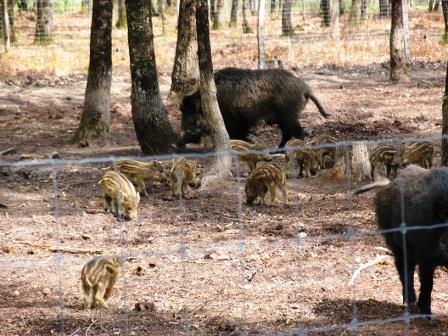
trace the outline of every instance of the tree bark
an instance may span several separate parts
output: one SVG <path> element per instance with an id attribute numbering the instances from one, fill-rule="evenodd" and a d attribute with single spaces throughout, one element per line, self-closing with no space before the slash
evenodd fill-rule
<path id="1" fill-rule="evenodd" d="M 91 3 L 90 0 L 82 0 L 81 3 L 81 12 L 86 13 L 90 12 L 91 7 Z"/>
<path id="2" fill-rule="evenodd" d="M 444 28 L 443 41 L 445 44 L 448 43 L 448 1 L 442 1 L 442 8 L 444 20 Z"/>
<path id="3" fill-rule="evenodd" d="M 10 23 L 8 12 L 8 5 L 7 0 L 2 0 L 2 12 L 1 14 L 3 18 L 3 29 L 5 48 L 6 53 L 10 48 L 11 43 L 10 28 Z"/>
<path id="4" fill-rule="evenodd" d="M 83 140 L 108 137 L 110 130 L 110 102 L 111 90 L 112 68 L 112 28 L 113 0 L 94 0 L 93 4 L 90 43 L 90 59 L 87 84 L 85 93 L 84 106 L 83 112 L 78 130 L 75 134 L 74 141 L 78 142 Z"/>
<path id="5" fill-rule="evenodd" d="M 331 0 L 331 9 L 330 7 L 331 15 L 331 19 L 332 37 L 336 44 L 339 44 L 340 40 L 340 34 L 339 15 L 340 15 L 339 0 Z"/>
<path id="6" fill-rule="evenodd" d="M 229 138 L 219 107 L 217 100 L 217 93 L 216 86 L 214 81 L 209 32 L 208 9 L 208 5 L 207 0 L 197 0 L 196 7 L 196 24 L 198 43 L 198 54 L 200 74 L 201 92 L 201 104 L 204 117 L 208 125 L 215 150 L 218 154 L 215 158 L 215 161 L 210 171 L 206 173 L 205 177 L 202 181 L 202 185 L 206 186 L 212 179 L 228 177 L 230 173 L 231 159 L 228 154 L 229 148 Z"/>
<path id="7" fill-rule="evenodd" d="M 238 5 L 238 0 L 232 0 L 231 13 L 229 27 L 236 27 L 237 25 L 237 18 L 239 3 Z"/>
<path id="8" fill-rule="evenodd" d="M 258 68 L 263 70 L 266 66 L 265 61 L 265 27 L 264 23 L 265 17 L 265 0 L 259 0 L 258 20 L 257 23 L 257 31 L 258 53 Z"/>
<path id="9" fill-rule="evenodd" d="M 390 5 L 389 0 L 379 0 L 379 15 L 381 19 L 385 18 L 390 17 Z"/>
<path id="10" fill-rule="evenodd" d="M 341 16 L 345 14 L 346 10 L 346 4 L 345 0 L 339 0 L 339 11 L 340 9 L 339 15 Z"/>
<path id="11" fill-rule="evenodd" d="M 178 20 L 178 31 L 176 49 L 173 71 L 172 73 L 171 92 L 181 94 L 186 94 L 197 88 L 199 83 L 199 70 L 197 54 L 197 43 L 195 17 L 195 0 L 181 0 L 180 5 L 180 10 Z"/>
<path id="12" fill-rule="evenodd" d="M 448 111 L 448 62 L 447 64 L 446 77 L 445 86 L 445 90 L 443 99 L 442 112 L 443 123 L 442 128 L 442 156 L 441 165 L 444 166 L 448 166 Z M 443 7 L 445 0 L 444 2 L 443 0 L 442 5 Z"/>
<path id="13" fill-rule="evenodd" d="M 359 24 L 360 13 L 361 9 L 361 0 L 352 0 L 352 5 L 349 17 L 349 24 L 353 26 L 355 26 Z"/>
<path id="14" fill-rule="evenodd" d="M 434 4 L 433 11 L 437 12 L 439 10 L 440 4 L 440 0 L 435 0 Z"/>
<path id="15" fill-rule="evenodd" d="M 124 0 L 118 0 L 118 16 L 117 20 L 116 25 L 115 25 L 117 29 L 122 29 L 126 27 L 126 13 Z"/>
<path id="16" fill-rule="evenodd" d="M 243 21 L 242 23 L 243 33 L 252 33 L 253 31 L 249 24 L 247 20 L 247 9 L 248 1 L 250 0 L 242 0 L 242 11 Z"/>
<path id="17" fill-rule="evenodd" d="M 165 0 L 158 0 L 158 9 L 159 13 L 162 23 L 162 35 L 165 35 L 165 25 L 166 21 L 165 12 Z"/>
<path id="18" fill-rule="evenodd" d="M 221 28 L 223 23 L 222 20 L 223 18 L 222 14 L 222 10 L 224 6 L 224 0 L 215 0 L 216 2 L 216 8 L 213 19 L 213 23 L 212 28 L 213 30 L 217 30 Z"/>
<path id="19" fill-rule="evenodd" d="M 322 27 L 329 27 L 330 25 L 330 1 L 332 0 L 321 0 L 320 3 L 321 24 Z"/>
<path id="20" fill-rule="evenodd" d="M 369 1 L 370 0 L 361 0 L 360 17 L 360 21 L 364 22 L 365 21 L 367 20 L 368 9 Z"/>
<path id="21" fill-rule="evenodd" d="M 392 0 L 392 18 L 391 23 L 390 46 L 390 79 L 394 81 L 404 80 L 407 79 L 408 66 L 405 53 L 405 46 L 403 24 L 403 15 L 402 0 Z"/>
<path id="22" fill-rule="evenodd" d="M 142 0 L 125 0 L 126 8 L 128 32 L 128 40 L 130 59 L 130 65 L 132 85 L 131 99 L 133 120 L 136 133 L 139 144 L 144 154 L 158 154 L 166 152 L 170 150 L 177 139 L 175 134 L 168 120 L 165 108 L 159 90 L 158 79 L 154 49 L 153 32 L 150 1 Z"/>
<path id="23" fill-rule="evenodd" d="M 285 0 L 283 1 L 282 14 L 282 36 L 293 36 L 294 34 L 294 30 L 292 26 L 291 17 L 291 12 L 292 0 Z"/>
<path id="24" fill-rule="evenodd" d="M 369 160 L 369 152 L 367 147 L 365 143 L 358 143 L 354 142 L 352 148 L 352 157 L 351 162 L 352 160 L 351 172 L 353 179 L 359 182 L 370 179 L 371 175 L 371 166 Z"/>
<path id="25" fill-rule="evenodd" d="M 52 39 L 53 23 L 53 0 L 37 0 L 36 26 L 35 37 L 35 44 L 47 44 L 51 43 Z"/>

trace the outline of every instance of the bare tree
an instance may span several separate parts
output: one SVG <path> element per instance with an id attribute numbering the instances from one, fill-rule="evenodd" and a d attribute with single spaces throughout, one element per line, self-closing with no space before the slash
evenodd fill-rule
<path id="1" fill-rule="evenodd" d="M 442 8 L 444 20 L 444 28 L 443 41 L 444 43 L 448 43 L 448 1 L 442 1 Z"/>
<path id="2" fill-rule="evenodd" d="M 35 43 L 40 44 L 47 44 L 51 43 L 52 39 L 53 23 L 53 0 L 37 0 L 36 17 Z"/>
<path id="3" fill-rule="evenodd" d="M 117 21 L 115 25 L 117 29 L 122 29 L 126 27 L 126 13 L 124 0 L 118 0 L 118 16 Z"/>
<path id="4" fill-rule="evenodd" d="M 231 27 L 236 27 L 237 25 L 237 19 L 238 9 L 239 5 L 238 0 L 232 0 L 231 13 L 229 25 Z"/>
<path id="5" fill-rule="evenodd" d="M 165 35 L 166 15 L 165 17 L 165 0 L 158 0 L 158 9 L 159 15 L 161 19 L 162 23 L 162 34 Z M 171 2 L 169 6 L 170 6 L 175 2 Z"/>
<path id="6" fill-rule="evenodd" d="M 214 81 L 209 32 L 208 9 L 208 5 L 207 0 L 197 0 L 196 13 L 196 21 L 198 44 L 198 53 L 200 73 L 201 91 L 201 102 L 203 114 L 210 130 L 212 140 L 215 150 L 219 154 L 215 157 L 215 161 L 212 168 L 205 176 L 201 185 L 207 185 L 212 179 L 226 177 L 230 174 L 231 158 L 227 153 L 229 149 L 229 137 L 218 105 L 216 93 L 216 86 Z"/>
<path id="7" fill-rule="evenodd" d="M 81 0 L 81 12 L 86 13 L 86 12 L 90 12 L 91 8 L 91 0 Z"/>
<path id="8" fill-rule="evenodd" d="M 388 0 L 379 0 L 379 17 L 382 18 L 390 17 L 390 1 Z"/>
<path id="9" fill-rule="evenodd" d="M 282 36 L 290 36 L 294 35 L 294 30 L 292 26 L 291 16 L 291 12 L 292 0 L 283 0 L 282 15 Z"/>
<path id="10" fill-rule="evenodd" d="M 442 126 L 442 157 L 441 164 L 444 166 L 448 166 L 448 65 L 447 63 L 446 77 L 445 86 L 445 90 L 443 98 L 442 113 L 442 119 L 443 117 Z M 445 1 L 443 1 L 442 4 L 443 5 Z"/>
<path id="11" fill-rule="evenodd" d="M 248 1 L 250 0 L 242 0 L 242 7 L 243 21 L 242 23 L 243 33 L 252 33 L 253 31 L 251 27 L 249 25 L 247 18 L 247 9 Z"/>
<path id="12" fill-rule="evenodd" d="M 352 0 L 352 6 L 350 12 L 349 19 L 349 23 L 354 26 L 358 25 L 360 20 L 361 4 L 361 0 Z"/>
<path id="13" fill-rule="evenodd" d="M 178 31 L 176 49 L 173 71 L 172 73 L 171 92 L 183 94 L 191 91 L 198 86 L 199 80 L 199 70 L 197 54 L 197 43 L 195 17 L 195 9 L 196 5 L 195 0 L 180 0 L 180 10 L 178 20 Z"/>
<path id="14" fill-rule="evenodd" d="M 10 32 L 10 28 L 8 10 L 8 5 L 7 0 L 3 0 L 2 3 L 2 11 L 1 15 L 3 18 L 3 27 L 5 47 L 5 51 L 7 52 L 10 48 L 11 43 Z"/>
<path id="15" fill-rule="evenodd" d="M 440 0 L 429 0 L 428 7 L 428 12 L 438 11 L 439 9 L 440 4 Z"/>
<path id="16" fill-rule="evenodd" d="M 158 79 L 154 49 L 153 32 L 151 12 L 151 2 L 146 0 L 125 0 L 126 8 L 128 32 L 128 43 L 129 47 L 132 88 L 131 99 L 133 120 L 138 141 L 144 154 L 157 154 L 166 152 L 172 149 L 172 145 L 176 142 L 176 135 L 168 120 L 165 108 L 159 90 Z"/>
<path id="17" fill-rule="evenodd" d="M 408 65 L 408 61 L 406 56 L 405 43 L 403 7 L 403 0 L 392 0 L 392 13 L 390 41 L 390 80 L 396 81 L 409 78 L 407 77 Z"/>
<path id="18" fill-rule="evenodd" d="M 339 0 L 331 0 L 331 9 L 330 7 L 331 17 L 332 37 L 334 41 L 338 44 L 340 41 L 340 28 L 339 21 L 340 11 L 339 4 L 340 6 Z"/>
<path id="19" fill-rule="evenodd" d="M 275 14 L 276 8 L 276 0 L 270 0 L 270 14 L 273 15 Z"/>
<path id="20" fill-rule="evenodd" d="M 320 3 L 321 24 L 324 27 L 329 27 L 330 25 L 330 1 L 332 0 L 321 0 Z"/>
<path id="21" fill-rule="evenodd" d="M 360 17 L 360 21 L 366 21 L 367 17 L 368 11 L 369 0 L 361 0 Z"/>
<path id="22" fill-rule="evenodd" d="M 81 119 L 80 124 L 75 134 L 74 141 L 79 141 L 94 138 L 103 138 L 108 136 L 110 131 L 110 103 L 111 89 L 112 67 L 112 26 L 113 0 L 93 0 L 93 6 L 90 42 L 90 58 L 87 84 L 85 94 L 83 113 Z"/>
<path id="23" fill-rule="evenodd" d="M 339 0 L 339 7 L 340 13 L 339 11 L 340 16 L 344 15 L 346 11 L 346 1 L 344 0 Z"/>
<path id="24" fill-rule="evenodd" d="M 215 9 L 212 15 L 212 28 L 213 30 L 217 30 L 221 28 L 223 24 L 223 15 L 222 15 L 224 4 L 224 0 L 214 0 L 215 2 Z"/>
<path id="25" fill-rule="evenodd" d="M 265 0 L 259 0 L 258 20 L 257 23 L 257 31 L 258 53 L 258 68 L 260 69 L 264 69 L 266 65 L 265 64 L 265 27 L 264 23 L 265 15 Z"/>

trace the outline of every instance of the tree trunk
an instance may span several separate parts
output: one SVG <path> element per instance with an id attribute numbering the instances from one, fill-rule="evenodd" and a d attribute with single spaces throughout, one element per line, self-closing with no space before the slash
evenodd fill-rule
<path id="1" fill-rule="evenodd" d="M 394 81 L 398 81 L 403 79 L 407 79 L 407 62 L 405 52 L 405 46 L 403 24 L 403 15 L 402 0 L 392 0 L 392 13 L 390 41 L 390 79 Z"/>
<path id="2" fill-rule="evenodd" d="M 237 22 L 238 6 L 238 0 L 232 0 L 231 13 L 229 27 L 235 27 L 237 26 Z"/>
<path id="3" fill-rule="evenodd" d="M 253 16 L 257 15 L 258 11 L 257 10 L 257 4 L 256 0 L 249 0 L 249 2 L 251 14 Z"/>
<path id="4" fill-rule="evenodd" d="M 10 30 L 10 26 L 9 21 L 10 23 L 8 12 L 8 5 L 7 0 L 2 0 L 2 5 L 3 29 L 4 35 L 5 51 L 7 52 L 10 48 L 11 43 Z"/>
<path id="5" fill-rule="evenodd" d="M 14 43 L 18 41 L 16 39 L 15 26 L 15 20 L 14 1 L 12 0 L 7 0 L 7 11 L 9 22 L 9 39 L 10 43 Z M 5 37 L 6 39 L 6 34 Z"/>
<path id="6" fill-rule="evenodd" d="M 185 94 L 189 93 L 198 87 L 199 81 L 199 70 L 197 54 L 197 43 L 195 17 L 195 0 L 181 0 L 180 5 L 180 10 L 178 20 L 178 30 L 176 50 L 172 75 L 171 92 L 181 94 Z"/>
<path id="7" fill-rule="evenodd" d="M 221 28 L 223 24 L 223 21 L 222 10 L 224 6 L 224 0 L 215 0 L 216 2 L 216 9 L 215 14 L 213 18 L 213 23 L 212 28 L 213 30 L 217 30 Z"/>
<path id="8" fill-rule="evenodd" d="M 124 0 L 118 0 L 118 16 L 116 24 L 116 28 L 118 29 L 122 29 L 125 28 L 126 24 L 126 13 Z"/>
<path id="9" fill-rule="evenodd" d="M 51 43 L 52 39 L 53 23 L 53 0 L 37 0 L 36 26 L 35 37 L 35 44 L 47 44 Z"/>
<path id="10" fill-rule="evenodd" d="M 349 17 L 349 24 L 353 26 L 355 26 L 359 24 L 359 20 L 361 8 L 361 0 L 352 0 L 352 5 Z"/>
<path id="11" fill-rule="evenodd" d="M 159 13 L 162 23 L 162 35 L 165 35 L 166 15 L 165 17 L 165 0 L 158 0 L 158 9 Z"/>
<path id="12" fill-rule="evenodd" d="M 112 28 L 113 0 L 94 0 L 93 4 L 90 43 L 90 58 L 87 84 L 85 93 L 84 108 L 79 128 L 75 134 L 74 141 L 78 142 L 83 140 L 108 137 L 110 130 L 110 103 L 111 89 L 112 67 Z"/>
<path id="13" fill-rule="evenodd" d="M 196 21 L 198 44 L 198 52 L 201 86 L 201 104 L 204 117 L 208 124 L 212 140 L 215 150 L 218 154 L 215 158 L 213 166 L 203 179 L 202 185 L 206 185 L 212 180 L 216 178 L 224 178 L 229 176 L 231 164 L 231 157 L 227 154 L 229 150 L 229 137 L 218 105 L 216 93 L 216 86 L 214 81 L 209 32 L 208 9 L 207 0 L 197 0 L 196 13 Z"/>
<path id="14" fill-rule="evenodd" d="M 291 12 L 292 0 L 284 0 L 283 2 L 282 15 L 282 36 L 290 36 L 294 35 L 294 30 L 292 26 L 291 17 Z"/>
<path id="15" fill-rule="evenodd" d="M 271 0 L 270 3 L 270 14 L 273 15 L 275 14 L 276 8 L 276 0 Z"/>
<path id="16" fill-rule="evenodd" d="M 251 27 L 249 25 L 247 19 L 247 7 L 248 3 L 246 3 L 250 0 L 242 0 L 242 11 L 243 21 L 242 23 L 243 33 L 252 33 L 253 31 Z"/>
<path id="17" fill-rule="evenodd" d="M 151 12 L 151 2 L 144 0 L 125 0 L 126 8 L 128 32 L 128 43 L 129 47 L 132 88 L 131 99 L 133 120 L 138 141 L 144 154 L 158 154 L 166 152 L 170 150 L 177 139 L 175 134 L 168 120 L 165 108 L 159 90 L 158 79 L 154 49 L 153 32 Z"/>
<path id="18" fill-rule="evenodd" d="M 82 0 L 81 3 L 81 12 L 84 13 L 89 13 L 91 8 L 91 4 L 90 0 Z"/>
<path id="19" fill-rule="evenodd" d="M 210 0 L 210 14 L 209 12 L 210 17 L 211 18 L 209 18 L 211 22 L 213 22 L 216 15 L 216 0 Z"/>
<path id="20" fill-rule="evenodd" d="M 257 23 L 257 31 L 258 53 L 258 67 L 259 69 L 263 69 L 266 67 L 265 62 L 265 27 L 264 23 L 265 17 L 265 0 L 259 0 L 258 20 Z"/>
<path id="21" fill-rule="evenodd" d="M 390 11 L 389 0 L 379 0 L 379 17 L 382 19 L 388 17 L 390 17 Z"/>
<path id="22" fill-rule="evenodd" d="M 361 21 L 363 22 L 367 20 L 368 9 L 369 1 L 370 0 L 361 0 L 360 18 L 360 22 Z"/>
<path id="23" fill-rule="evenodd" d="M 351 172 L 353 179 L 359 182 L 370 179 L 371 175 L 371 166 L 369 160 L 369 152 L 367 147 L 365 143 L 358 143 L 354 142 L 352 148 L 352 160 Z"/>
<path id="24" fill-rule="evenodd" d="M 445 44 L 448 43 L 448 1 L 442 1 L 442 8 L 444 20 L 444 28 L 443 41 Z"/>
<path id="25" fill-rule="evenodd" d="M 340 16 L 344 15 L 346 11 L 346 4 L 345 0 L 339 0 L 339 7 L 340 13 L 339 11 Z"/>
<path id="26" fill-rule="evenodd" d="M 434 1 L 435 0 L 429 0 L 428 7 L 428 12 L 432 12 L 433 11 Z"/>
<path id="27" fill-rule="evenodd" d="M 435 0 L 433 9 L 436 13 L 439 9 L 440 5 L 440 0 Z"/>
<path id="28" fill-rule="evenodd" d="M 441 165 L 444 166 L 448 166 L 448 111 L 448 62 L 447 64 L 446 76 L 445 87 L 445 91 L 443 99 L 442 112 L 443 123 L 442 130 L 442 156 Z M 444 5 L 445 1 L 442 1 L 442 6 Z"/>
<path id="29" fill-rule="evenodd" d="M 331 13 L 331 19 L 332 37 L 336 44 L 339 44 L 340 40 L 340 34 L 339 15 L 340 15 L 339 0 L 331 0 L 331 9 L 330 7 Z"/>
<path id="30" fill-rule="evenodd" d="M 18 2 L 17 0 L 17 5 L 20 11 L 28 11 L 28 1 L 26 0 L 19 0 Z"/>
<path id="31" fill-rule="evenodd" d="M 330 1 L 332 0 L 321 0 L 320 3 L 320 8 L 321 22 L 321 26 L 324 27 L 329 27 L 330 25 Z"/>

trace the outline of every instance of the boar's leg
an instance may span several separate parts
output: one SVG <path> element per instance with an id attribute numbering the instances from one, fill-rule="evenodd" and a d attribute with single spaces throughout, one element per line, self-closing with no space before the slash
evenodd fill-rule
<path id="1" fill-rule="evenodd" d="M 431 294 L 433 286 L 433 279 L 435 267 L 431 262 L 427 261 L 419 264 L 419 277 L 421 284 L 420 293 L 417 305 L 421 314 L 431 314 Z"/>
<path id="2" fill-rule="evenodd" d="M 281 148 L 285 146 L 286 142 L 292 138 L 295 138 L 303 140 L 305 137 L 305 132 L 298 121 L 299 120 L 295 120 L 287 119 L 279 123 L 279 126 L 281 130 L 282 134 L 282 139 L 279 145 Z"/>
<path id="3" fill-rule="evenodd" d="M 393 252 L 395 261 L 395 265 L 399 274 L 400 280 L 402 284 L 403 302 L 409 305 L 415 304 L 416 300 L 416 295 L 414 285 L 414 275 L 416 264 L 414 260 L 412 260 L 409 254 L 407 260 L 404 260 L 402 248 L 397 245 Z M 405 274 L 405 267 L 407 268 L 406 270 L 407 274 Z"/>

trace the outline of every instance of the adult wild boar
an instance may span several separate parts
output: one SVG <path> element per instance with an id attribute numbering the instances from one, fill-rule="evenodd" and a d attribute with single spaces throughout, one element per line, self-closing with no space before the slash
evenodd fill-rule
<path id="1" fill-rule="evenodd" d="M 282 139 L 279 146 L 283 147 L 287 141 L 293 137 L 304 140 L 305 133 L 298 120 L 308 101 L 312 100 L 325 118 L 329 116 L 313 93 L 309 86 L 303 81 L 297 78 L 287 71 L 282 69 L 250 70 L 251 69 L 225 68 L 214 73 L 214 77 L 217 89 L 217 99 L 225 125 L 231 139 L 247 140 L 250 130 L 262 122 L 271 125 L 275 124 L 279 126 L 282 132 Z M 208 128 L 202 112 L 200 90 L 183 98 L 180 108 L 182 113 L 182 126 L 183 134 L 179 144 L 183 146 L 188 143 L 199 143 L 202 137 L 209 134 Z"/>
<path id="2" fill-rule="evenodd" d="M 387 180 L 374 183 L 355 190 L 354 194 L 358 194 L 378 186 L 383 185 L 378 191 L 374 200 L 378 225 L 381 230 L 386 230 L 383 234 L 387 245 L 393 253 L 403 290 L 403 302 L 413 306 L 416 301 L 416 295 L 414 287 L 414 273 L 417 265 L 421 285 L 417 306 L 420 313 L 425 314 L 431 314 L 431 296 L 434 272 L 437 266 L 448 267 L 448 227 L 437 225 L 447 223 L 448 215 L 448 168 L 435 168 L 428 170 L 412 165 L 401 171 L 393 182 Z M 402 231 L 400 227 L 404 221 L 406 230 Z"/>

